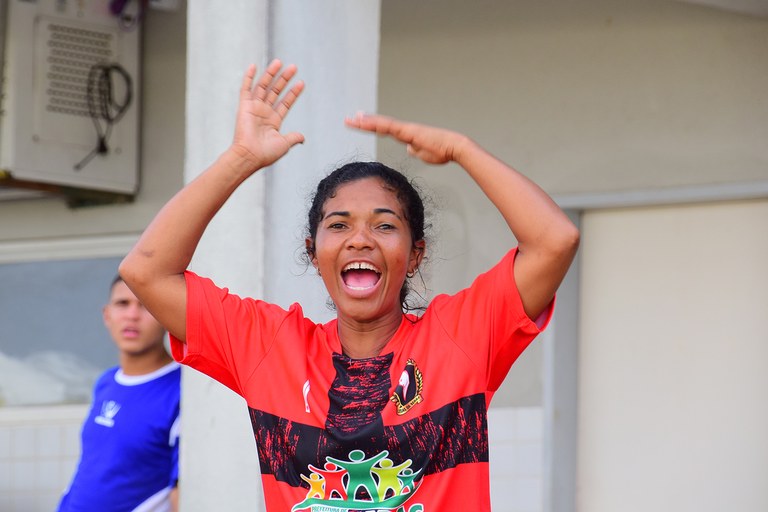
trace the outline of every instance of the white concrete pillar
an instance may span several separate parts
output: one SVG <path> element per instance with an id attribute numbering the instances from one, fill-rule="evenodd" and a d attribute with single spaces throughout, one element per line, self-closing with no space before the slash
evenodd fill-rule
<path id="1" fill-rule="evenodd" d="M 189 182 L 215 160 L 231 141 L 241 77 L 248 64 L 253 62 L 262 67 L 267 60 L 268 46 L 268 6 L 266 0 L 218 0 L 205 2 L 193 1 L 188 2 L 187 102 L 185 182 Z M 254 503 L 263 503 L 259 480 L 258 461 L 244 401 L 220 384 L 192 370 L 184 369 L 182 389 L 182 426 L 180 482 L 180 506 L 183 511 L 236 510 L 255 510 Z M 239 293 L 258 294 L 263 290 L 263 269 L 260 248 L 263 237 L 264 180 L 257 177 L 245 183 L 219 213 L 207 230 L 193 261 L 192 269 Z"/>
<path id="2" fill-rule="evenodd" d="M 300 76 L 306 83 L 305 91 L 286 121 L 286 129 L 301 131 L 306 137 L 305 143 L 278 162 L 272 172 L 267 174 L 267 220 L 265 226 L 267 272 L 265 282 L 266 298 L 285 306 L 297 301 L 302 303 L 306 314 L 319 321 L 326 321 L 332 314 L 326 306 L 327 294 L 313 268 L 305 273 L 305 267 L 296 263 L 303 249 L 304 231 L 309 198 L 320 178 L 348 160 L 375 159 L 375 137 L 350 130 L 343 125 L 343 118 L 360 110 L 375 112 L 377 105 L 379 51 L 379 0 L 335 0 L 316 2 L 294 0 L 273 2 L 271 43 L 275 54 L 285 61 L 297 64 Z"/>
<path id="3" fill-rule="evenodd" d="M 580 268 L 581 257 L 578 253 L 557 293 L 557 305 L 551 325 L 544 334 L 546 342 L 542 338 L 543 353 L 543 382 L 544 436 L 543 451 L 543 512 L 576 512 L 576 495 L 578 387 L 579 342 L 578 335 L 579 309 L 579 297 L 581 289 Z M 580 212 L 569 210 L 568 214 L 577 227 L 581 228 Z"/>
<path id="4" fill-rule="evenodd" d="M 359 110 L 376 110 L 379 39 L 379 0 L 339 0 L 319 2 L 251 0 L 188 1 L 187 133 L 185 183 L 194 178 L 224 150 L 232 138 L 238 90 L 245 67 L 253 61 L 261 68 L 273 57 L 297 64 L 307 89 L 286 120 L 284 129 L 302 131 L 307 140 L 274 166 L 254 176 L 237 191 L 208 228 L 193 261 L 191 269 L 242 295 L 261 297 L 286 306 L 295 301 L 303 303 L 306 313 L 321 322 L 330 317 L 320 279 L 296 262 L 302 246 L 306 201 L 318 179 L 341 163 L 357 158 L 375 158 L 375 138 L 344 129 L 343 117 Z M 183 384 L 181 508 L 184 512 L 219 510 L 263 510 L 258 458 L 244 400 L 216 382 L 193 371 L 185 370 Z"/>

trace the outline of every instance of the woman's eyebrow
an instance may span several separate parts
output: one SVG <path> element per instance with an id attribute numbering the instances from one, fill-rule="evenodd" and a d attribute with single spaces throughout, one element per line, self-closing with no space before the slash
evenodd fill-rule
<path id="1" fill-rule="evenodd" d="M 335 216 L 346 217 L 350 217 L 351 213 L 348 211 L 331 211 L 324 215 L 322 219 L 326 219 Z M 374 208 L 373 211 L 374 214 L 390 214 L 396 217 L 400 218 L 397 212 L 394 211 L 389 208 Z"/>
<path id="2" fill-rule="evenodd" d="M 323 220 L 333 216 L 350 217 L 350 214 L 351 215 L 349 211 L 333 211 L 329 212 L 323 216 Z"/>
<path id="3" fill-rule="evenodd" d="M 388 208 L 376 208 L 372 211 L 376 214 L 390 214 L 398 218 L 400 218 L 400 216 L 394 211 Z"/>

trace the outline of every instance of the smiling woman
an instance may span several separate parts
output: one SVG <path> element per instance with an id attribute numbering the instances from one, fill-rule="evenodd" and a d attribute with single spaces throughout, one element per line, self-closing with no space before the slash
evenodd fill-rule
<path id="1" fill-rule="evenodd" d="M 121 265 L 121 275 L 137 296 L 170 331 L 174 358 L 211 376 L 245 398 L 254 431 L 268 510 L 403 510 L 490 510 L 487 407 L 513 362 L 550 320 L 556 291 L 576 252 L 579 232 L 541 188 L 459 133 L 376 115 L 361 115 L 345 120 L 348 127 L 390 137 L 405 144 L 410 154 L 430 164 L 458 163 L 502 214 L 518 242 L 497 264 L 455 295 L 439 295 L 417 316 L 407 305 L 408 281 L 425 258 L 424 208 L 419 194 L 404 175 L 378 162 L 355 162 L 339 168 L 320 182 L 308 214 L 306 254 L 318 271 L 335 306 L 336 318 L 322 325 L 305 317 L 299 303 L 287 309 L 252 298 L 241 298 L 186 269 L 206 227 L 234 190 L 250 176 L 275 162 L 305 138 L 301 133 L 280 133 L 282 122 L 305 86 L 301 81 L 289 87 L 297 69 L 274 60 L 254 85 L 255 67 L 250 67 L 243 81 L 233 144 L 208 169 L 176 195 L 159 213 Z M 456 496 L 473 496 L 471 506 Z"/>
<path id="2" fill-rule="evenodd" d="M 379 162 L 354 162 L 345 165 L 331 173 L 319 183 L 308 214 L 306 246 L 308 258 L 322 275 L 316 252 L 316 238 L 329 231 L 339 234 L 349 231 L 353 213 L 333 206 L 343 202 L 344 197 L 361 198 L 363 193 L 374 195 L 361 201 L 363 212 L 358 220 L 365 223 L 363 227 L 381 235 L 389 233 L 388 238 L 392 239 L 399 235 L 406 248 L 419 261 L 412 261 L 405 276 L 412 277 L 418 269 L 424 255 L 425 215 L 423 202 L 418 191 L 404 175 Z M 353 268 L 368 268 L 376 273 L 377 283 L 383 272 L 372 263 L 363 260 L 358 262 L 350 262 L 344 270 L 343 277 L 350 287 L 361 286 L 360 283 L 354 284 L 350 280 L 362 278 L 349 272 Z M 404 311 L 415 310 L 407 301 L 410 288 L 408 281 L 404 277 L 398 297 Z M 364 179 L 366 183 L 355 183 Z M 354 191 L 346 188 L 355 186 Z M 402 239 L 407 234 L 409 239 Z"/>
<path id="3" fill-rule="evenodd" d="M 323 216 L 315 234 L 314 250 L 309 255 L 321 274 L 325 285 L 336 307 L 339 324 L 339 335 L 345 353 L 357 358 L 376 357 L 398 328 L 402 318 L 406 274 L 414 272 L 422 260 L 424 240 L 413 240 L 405 214 L 396 194 L 377 178 L 363 178 L 339 186 L 333 196 L 327 199 L 324 209 L 331 210 Z M 373 330 L 379 333 L 361 338 L 355 334 Z"/>

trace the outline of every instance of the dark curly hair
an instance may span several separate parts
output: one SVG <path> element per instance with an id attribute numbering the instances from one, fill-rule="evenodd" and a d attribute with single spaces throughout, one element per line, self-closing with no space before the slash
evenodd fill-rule
<path id="1" fill-rule="evenodd" d="M 353 162 L 344 165 L 333 171 L 319 182 L 312 200 L 308 215 L 306 231 L 306 237 L 311 240 L 306 249 L 306 254 L 311 262 L 314 256 L 315 248 L 314 242 L 316 237 L 318 226 L 322 218 L 324 205 L 328 199 L 334 197 L 339 187 L 348 183 L 367 178 L 376 178 L 381 180 L 385 187 L 393 191 L 398 199 L 403 209 L 406 221 L 410 228 L 413 244 L 425 238 L 425 213 L 423 201 L 421 195 L 410 179 L 401 173 L 379 162 Z M 405 311 L 421 309 L 410 305 L 406 299 L 410 291 L 409 282 L 405 280 L 400 292 L 400 302 Z"/>

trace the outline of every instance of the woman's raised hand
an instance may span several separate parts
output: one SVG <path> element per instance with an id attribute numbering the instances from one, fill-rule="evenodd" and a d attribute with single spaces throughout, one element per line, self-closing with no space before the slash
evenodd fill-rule
<path id="1" fill-rule="evenodd" d="M 441 164 L 453 161 L 459 161 L 462 151 L 471 141 L 462 134 L 448 130 L 420 124 L 401 121 L 387 116 L 359 113 L 355 117 L 345 119 L 345 124 L 350 127 L 391 137 L 407 145 L 407 152 L 429 164 Z"/>
<path id="2" fill-rule="evenodd" d="M 291 147 L 304 141 L 304 136 L 299 132 L 280 133 L 282 122 L 304 88 L 304 82 L 298 81 L 288 89 L 289 81 L 295 76 L 297 69 L 295 65 L 289 65 L 283 69 L 281 61 L 276 59 L 270 63 L 254 85 L 256 70 L 255 64 L 248 67 L 242 83 L 232 149 L 241 157 L 252 163 L 255 170 L 271 165 L 289 151 Z"/>

